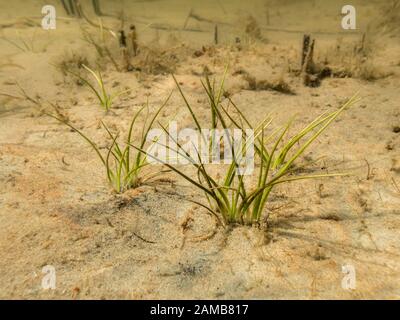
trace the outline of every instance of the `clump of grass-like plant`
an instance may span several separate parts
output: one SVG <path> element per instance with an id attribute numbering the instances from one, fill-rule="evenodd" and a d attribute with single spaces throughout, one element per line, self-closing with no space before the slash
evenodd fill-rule
<path id="1" fill-rule="evenodd" d="M 126 90 L 114 93 L 109 93 L 105 86 L 102 76 L 100 71 L 96 72 L 87 66 L 82 63 L 82 67 L 86 69 L 90 73 L 94 79 L 96 83 L 98 88 L 95 86 L 88 80 L 80 75 L 69 70 L 69 72 L 78 78 L 91 89 L 91 90 L 95 95 L 101 107 L 103 107 L 107 112 L 111 108 L 114 101 L 117 97 L 130 90 Z"/>
<path id="2" fill-rule="evenodd" d="M 208 204 L 197 201 L 192 201 L 205 208 L 215 216 L 222 225 L 231 223 L 250 224 L 259 223 L 261 219 L 270 194 L 274 187 L 279 184 L 305 179 L 328 177 L 343 175 L 344 173 L 304 175 L 296 175 L 294 164 L 296 160 L 302 156 L 307 149 L 330 124 L 347 108 L 356 102 L 357 98 L 353 97 L 337 110 L 330 113 L 326 113 L 318 117 L 294 135 L 287 137 L 292 121 L 288 122 L 284 127 L 267 132 L 273 120 L 269 115 L 254 128 L 249 121 L 231 99 L 228 99 L 228 105 L 223 106 L 220 99 L 222 90 L 216 95 L 208 80 L 203 87 L 211 103 L 213 120 L 212 124 L 216 126 L 217 122 L 222 129 L 237 128 L 243 131 L 240 150 L 233 149 L 234 141 L 231 136 L 228 146 L 231 150 L 232 162 L 227 166 L 221 178 L 212 175 L 200 153 L 196 148 L 195 154 L 188 152 L 178 141 L 174 140 L 177 149 L 172 149 L 168 146 L 164 146 L 187 160 L 195 169 L 198 177 L 194 178 L 183 171 L 176 165 L 165 163 L 163 164 L 181 176 L 205 194 Z M 243 164 L 243 155 L 252 143 L 254 147 L 255 161 L 257 162 L 252 177 L 247 177 L 239 171 Z M 199 132 L 202 131 L 198 118 L 176 81 L 179 90 Z M 244 133 L 246 128 L 253 129 L 253 133 L 250 137 Z M 145 153 L 150 157 L 156 160 L 161 161 L 142 149 L 135 147 L 140 151 Z M 174 139 L 168 132 L 163 126 L 164 131 L 170 139 Z M 231 105 L 236 115 L 227 109 Z"/>
<path id="3" fill-rule="evenodd" d="M 87 141 L 96 153 L 106 170 L 106 175 L 107 179 L 115 191 L 119 193 L 131 188 L 136 188 L 164 171 L 160 171 L 155 173 L 151 173 L 147 175 L 142 174 L 142 169 L 149 164 L 146 160 L 146 155 L 141 152 L 137 152 L 132 146 L 140 149 L 144 148 L 149 132 L 161 110 L 165 107 L 169 99 L 169 96 L 163 104 L 148 121 L 148 112 L 142 128 L 140 139 L 135 144 L 132 140 L 133 130 L 137 119 L 144 109 L 148 108 L 148 104 L 139 109 L 132 118 L 126 139 L 123 143 L 119 143 L 119 133 L 113 134 L 103 121 L 101 122 L 103 127 L 111 139 L 111 144 L 104 155 L 99 147 L 95 142 L 69 122 L 57 116 L 48 113 L 46 114 L 65 124 L 80 135 L 83 139 Z"/>

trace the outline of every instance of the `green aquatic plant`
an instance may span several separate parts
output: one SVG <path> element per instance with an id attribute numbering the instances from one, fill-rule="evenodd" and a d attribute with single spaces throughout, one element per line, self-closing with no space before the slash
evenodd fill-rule
<path id="1" fill-rule="evenodd" d="M 146 107 L 148 110 L 148 103 L 139 109 L 135 114 L 131 120 L 127 136 L 123 143 L 119 143 L 119 134 L 114 134 L 102 120 L 101 124 L 111 139 L 111 144 L 107 149 L 106 153 L 102 154 L 98 145 L 91 139 L 81 131 L 79 130 L 68 121 L 55 115 L 46 112 L 46 114 L 66 125 L 79 134 L 83 139 L 87 141 L 96 153 L 106 170 L 106 175 L 107 179 L 115 191 L 119 193 L 131 188 L 135 188 L 166 171 L 152 172 L 146 175 L 142 173 L 142 169 L 149 164 L 146 160 L 146 155 L 141 152 L 137 152 L 132 146 L 140 149 L 144 148 L 148 135 L 161 110 L 165 107 L 169 99 L 170 95 L 161 106 L 160 106 L 148 122 L 149 114 L 147 113 L 144 123 L 141 129 L 141 136 L 138 142 L 133 145 L 132 137 L 135 124 L 139 116 Z"/>
<path id="2" fill-rule="evenodd" d="M 178 141 L 174 140 L 175 150 L 165 144 L 165 147 L 187 160 L 195 168 L 197 175 L 196 179 L 173 164 L 165 163 L 167 167 L 185 179 L 205 194 L 208 204 L 197 201 L 191 201 L 205 208 L 217 218 L 220 223 L 224 225 L 229 223 L 252 224 L 259 223 L 271 192 L 276 185 L 304 179 L 318 178 L 345 175 L 345 173 L 302 175 L 296 175 L 294 163 L 330 124 L 345 110 L 357 101 L 356 96 L 352 97 L 339 109 L 330 113 L 326 113 L 318 117 L 300 131 L 289 138 L 287 136 L 292 120 L 287 123 L 284 127 L 273 130 L 266 135 L 266 132 L 272 122 L 272 117 L 268 116 L 254 128 L 249 121 L 230 98 L 227 106 L 223 106 L 219 98 L 214 100 L 215 95 L 212 87 L 206 84 L 204 88 L 211 101 L 210 107 L 213 108 L 215 117 L 213 124 L 219 124 L 225 131 L 231 127 L 239 129 L 243 132 L 240 151 L 233 149 L 234 141 L 230 136 L 228 144 L 232 155 L 232 162 L 224 170 L 222 178 L 214 177 L 207 168 L 207 164 L 196 149 L 195 155 L 189 153 Z M 242 166 L 243 154 L 250 146 L 254 146 L 254 153 L 259 169 L 254 170 L 252 177 L 247 177 L 239 171 Z M 177 86 L 199 132 L 202 132 L 199 120 L 192 107 L 183 93 L 177 81 Z M 134 147 L 155 160 L 161 161 L 141 148 Z M 228 106 L 233 106 L 236 116 L 228 111 Z M 248 128 L 253 130 L 252 136 L 244 134 Z M 175 139 L 168 132 L 166 128 L 162 128 L 170 139 Z"/>
<path id="3" fill-rule="evenodd" d="M 10 37 L 4 35 L 0 36 L 0 41 L 1 39 L 22 52 L 29 53 L 41 53 L 45 52 L 48 46 L 52 42 L 51 37 L 47 37 L 50 39 L 44 43 L 38 44 L 37 39 L 37 30 L 39 29 L 34 28 L 32 33 L 25 31 L 21 33 L 17 30 L 14 36 Z M 38 26 L 33 20 L 28 19 L 24 19 L 24 24 L 31 26 Z"/>
<path id="4" fill-rule="evenodd" d="M 99 58 L 106 62 L 107 59 L 112 63 L 116 71 L 120 72 L 120 68 L 117 63 L 109 47 L 109 43 L 110 43 L 109 39 L 114 40 L 114 42 L 117 42 L 118 38 L 114 31 L 108 30 L 108 32 L 104 32 L 107 30 L 103 27 L 103 25 L 100 18 L 99 21 L 99 34 L 95 35 L 91 33 L 85 28 L 82 25 L 81 30 L 83 36 L 83 40 L 95 48 L 96 51 Z"/>
<path id="5" fill-rule="evenodd" d="M 16 48 L 23 52 L 34 52 L 35 32 L 30 39 L 26 40 L 21 36 L 19 32 L 17 32 L 17 38 L 15 41 L 5 37 L 0 37 L 0 39 L 10 44 Z"/>
<path id="6" fill-rule="evenodd" d="M 210 107 L 211 127 L 210 129 L 217 129 L 219 123 L 217 114 L 219 106 L 223 97 L 224 89 L 224 85 L 228 68 L 227 64 L 222 78 L 218 86 L 216 84 L 215 77 L 211 80 L 209 76 L 206 74 L 204 81 L 202 79 L 201 82 L 202 86 L 207 95 L 208 101 Z M 177 80 L 173 74 L 172 76 L 174 81 L 188 109 L 198 128 L 201 127 L 195 115 L 193 110 L 182 91 L 180 86 Z M 211 138 L 209 141 L 209 152 L 211 149 L 217 138 L 216 136 L 211 136 Z"/>
<path id="7" fill-rule="evenodd" d="M 68 70 L 68 72 L 79 78 L 82 82 L 88 86 L 95 95 L 98 100 L 100 105 L 107 111 L 111 108 L 114 101 L 117 97 L 124 93 L 128 92 L 130 90 L 126 90 L 111 94 L 107 90 L 104 83 L 103 78 L 100 71 L 96 72 L 87 66 L 82 63 L 82 67 L 86 69 L 90 73 L 94 79 L 98 87 L 97 88 L 88 80 L 80 75 L 72 71 Z"/>

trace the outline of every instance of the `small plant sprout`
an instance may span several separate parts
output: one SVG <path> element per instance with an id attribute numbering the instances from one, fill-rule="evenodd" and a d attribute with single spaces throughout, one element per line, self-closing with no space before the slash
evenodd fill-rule
<path id="1" fill-rule="evenodd" d="M 193 177 L 184 172 L 176 165 L 165 163 L 167 167 L 185 179 L 205 194 L 207 200 L 207 204 L 197 201 L 191 201 L 205 208 L 216 217 L 223 226 L 230 223 L 249 224 L 258 224 L 262 219 L 264 210 L 271 192 L 276 185 L 303 179 L 319 178 L 346 175 L 345 173 L 299 175 L 295 169 L 294 163 L 333 121 L 345 110 L 359 100 L 355 95 L 336 111 L 321 115 L 293 136 L 287 137 L 292 120 L 281 128 L 267 131 L 273 119 L 269 115 L 254 128 L 249 121 L 231 99 L 227 99 L 228 104 L 224 106 L 220 100 L 221 92 L 216 95 L 208 80 L 204 88 L 211 102 L 210 107 L 214 109 L 212 114 L 216 116 L 212 124 L 219 124 L 222 129 L 235 128 L 241 130 L 242 134 L 239 150 L 233 147 L 236 140 L 229 136 L 228 146 L 225 141 L 225 153 L 227 147 L 231 150 L 232 162 L 223 166 L 222 171 L 212 175 L 208 165 L 200 155 L 197 149 L 190 154 L 178 141 L 174 142 L 175 150 L 168 146 L 163 146 L 182 156 L 195 168 L 197 177 Z M 254 147 L 254 158 L 256 165 L 252 175 L 246 175 L 240 170 L 243 166 L 243 155 L 249 147 Z M 198 118 L 177 83 L 178 88 L 193 119 L 197 130 L 202 131 Z M 155 160 L 160 161 L 156 156 L 146 152 L 142 148 L 134 147 Z M 174 139 L 168 132 L 166 128 L 162 127 L 170 139 Z M 228 111 L 228 106 L 232 106 L 235 112 Z M 247 134 L 247 129 L 252 129 L 252 135 Z"/>
<path id="2" fill-rule="evenodd" d="M 144 148 L 149 132 L 160 112 L 166 105 L 171 95 L 171 93 L 162 105 L 149 120 L 149 113 L 147 112 L 141 131 L 140 139 L 134 145 L 132 138 L 135 123 L 144 109 L 148 109 L 148 103 L 137 111 L 133 117 L 130 124 L 127 136 L 123 144 L 119 142 L 119 133 L 113 134 L 103 121 L 102 125 L 111 139 L 111 145 L 107 148 L 107 152 L 103 155 L 97 144 L 74 126 L 60 117 L 46 113 L 50 116 L 70 127 L 89 143 L 100 159 L 106 170 L 106 175 L 109 182 L 117 193 L 121 193 L 130 188 L 135 188 L 154 178 L 158 175 L 167 172 L 162 170 L 158 172 L 147 174 L 143 174 L 142 169 L 149 164 L 146 160 L 146 155 L 131 148 L 131 146 L 135 146 L 138 150 Z"/>
<path id="3" fill-rule="evenodd" d="M 94 78 L 99 88 L 97 88 L 89 81 L 80 75 L 70 71 L 69 72 L 77 77 L 91 89 L 96 96 L 101 106 L 107 111 L 110 109 L 115 98 L 116 98 L 122 94 L 127 92 L 130 90 L 126 90 L 112 94 L 108 93 L 105 87 L 103 79 L 100 71 L 96 72 L 87 66 L 82 63 L 82 67 L 86 69 Z"/>

